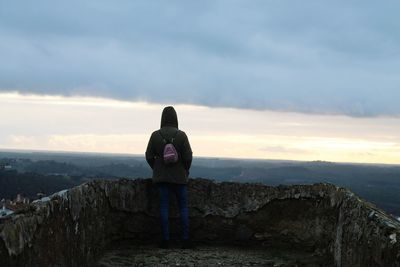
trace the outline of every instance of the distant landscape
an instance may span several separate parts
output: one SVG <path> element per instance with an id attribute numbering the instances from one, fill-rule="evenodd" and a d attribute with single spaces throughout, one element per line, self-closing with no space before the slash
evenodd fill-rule
<path id="1" fill-rule="evenodd" d="M 349 188 L 355 193 L 395 216 L 400 216 L 400 165 L 364 164 L 337 163 L 318 161 L 307 162 L 272 160 L 250 160 L 211 158 L 195 158 L 192 167 L 190 177 L 195 178 L 208 178 L 219 181 L 250 182 L 271 185 L 308 184 L 326 182 Z M 80 184 L 91 179 L 147 178 L 151 176 L 151 170 L 148 166 L 143 156 L 108 154 L 49 152 L 25 151 L 0 151 L 0 166 L 9 166 L 4 170 L 0 170 L 0 199 L 12 199 L 19 193 L 32 199 L 36 198 L 38 192 L 47 195 Z"/>

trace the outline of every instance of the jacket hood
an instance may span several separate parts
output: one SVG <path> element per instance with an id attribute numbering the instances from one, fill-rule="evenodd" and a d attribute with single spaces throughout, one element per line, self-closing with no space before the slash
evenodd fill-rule
<path id="1" fill-rule="evenodd" d="M 167 126 L 178 128 L 178 121 L 177 114 L 175 110 L 172 106 L 167 106 L 169 107 L 165 107 L 162 114 L 161 123 L 161 128 Z"/>

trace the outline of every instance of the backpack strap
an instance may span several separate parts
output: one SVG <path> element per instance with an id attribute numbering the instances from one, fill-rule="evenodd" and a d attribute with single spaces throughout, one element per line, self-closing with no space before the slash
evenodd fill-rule
<path id="1" fill-rule="evenodd" d="M 179 128 L 175 133 L 171 140 L 172 145 L 174 141 L 176 136 L 179 131 Z"/>
<path id="2" fill-rule="evenodd" d="M 161 134 L 161 130 L 158 131 L 158 132 L 162 139 L 165 144 L 167 144 L 167 142 L 163 135 Z"/>
<path id="3" fill-rule="evenodd" d="M 175 133 L 170 142 L 168 143 L 172 143 L 172 145 L 174 141 L 176 136 L 179 131 L 179 128 Z M 161 133 L 161 130 L 158 131 L 158 132 L 162 138 L 164 143 L 167 144 L 168 142 L 164 137 Z"/>

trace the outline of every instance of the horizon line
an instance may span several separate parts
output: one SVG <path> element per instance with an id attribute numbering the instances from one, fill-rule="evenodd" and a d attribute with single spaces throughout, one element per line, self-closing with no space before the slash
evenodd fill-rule
<path id="1" fill-rule="evenodd" d="M 250 158 L 228 157 L 204 156 L 197 156 L 193 158 L 223 160 L 262 161 L 290 162 L 307 163 L 314 163 L 318 162 L 331 164 L 344 165 L 368 165 L 383 166 L 381 165 L 390 166 L 400 166 L 400 164 L 392 163 L 372 163 L 364 162 L 366 163 L 358 162 L 352 162 L 328 161 L 319 159 L 306 161 L 304 160 L 282 159 L 264 158 Z M 124 156 L 141 158 L 145 159 L 144 155 L 139 154 L 107 152 L 80 151 L 56 150 L 49 150 L 27 149 L 0 148 L 0 152 L 19 153 L 37 153 L 71 154 L 99 155 L 108 156 Z"/>

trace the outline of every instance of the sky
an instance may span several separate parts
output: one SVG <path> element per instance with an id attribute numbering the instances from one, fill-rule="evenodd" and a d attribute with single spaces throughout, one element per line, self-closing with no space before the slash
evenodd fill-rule
<path id="1" fill-rule="evenodd" d="M 162 108 L 166 105 L 176 105 L 182 128 L 189 134 L 195 155 L 202 156 L 291 159 L 298 160 L 324 160 L 346 162 L 400 163 L 400 104 L 400 40 L 398 12 L 400 5 L 399 1 L 289 1 L 285 0 L 145 1 L 8 1 L 0 0 L 0 110 L 3 115 L 0 124 L 0 148 L 35 149 L 143 154 L 150 132 L 158 127 Z"/>

